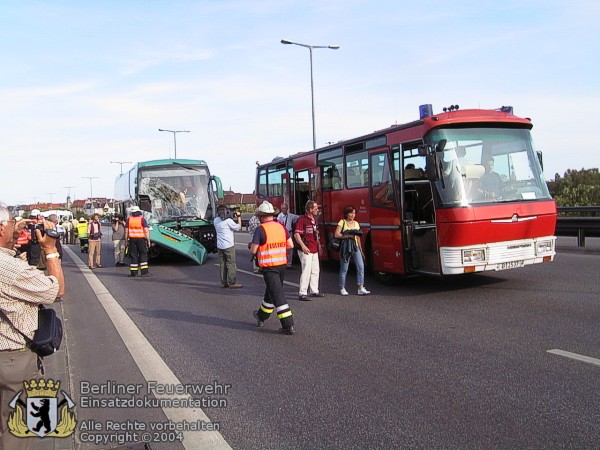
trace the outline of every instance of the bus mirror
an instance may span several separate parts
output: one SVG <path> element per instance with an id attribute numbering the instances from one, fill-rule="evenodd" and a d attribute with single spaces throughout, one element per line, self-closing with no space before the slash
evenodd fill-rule
<path id="1" fill-rule="evenodd" d="M 436 152 L 440 152 L 444 151 L 447 141 L 446 139 L 441 139 L 436 146 L 435 150 Z"/>
<path id="2" fill-rule="evenodd" d="M 142 211 L 152 212 L 151 211 L 152 209 L 150 197 L 147 195 L 140 195 L 139 198 L 139 206 Z"/>
<path id="3" fill-rule="evenodd" d="M 438 177 L 436 167 L 436 159 L 434 155 L 431 154 L 426 156 L 426 166 L 425 168 L 428 180 L 433 182 L 438 180 Z"/>
<path id="4" fill-rule="evenodd" d="M 536 155 L 540 164 L 541 169 L 543 170 L 543 156 L 541 151 L 536 151 Z"/>

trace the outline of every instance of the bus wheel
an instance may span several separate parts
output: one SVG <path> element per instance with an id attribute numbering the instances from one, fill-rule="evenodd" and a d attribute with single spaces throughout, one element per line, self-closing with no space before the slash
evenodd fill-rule
<path id="1" fill-rule="evenodd" d="M 372 250 L 371 251 L 370 238 L 367 243 L 367 249 L 369 257 L 369 266 L 370 272 L 374 275 L 378 282 L 384 285 L 394 285 L 398 283 L 398 276 L 394 274 L 384 272 L 380 272 L 373 269 L 374 267 L 374 256 Z"/>

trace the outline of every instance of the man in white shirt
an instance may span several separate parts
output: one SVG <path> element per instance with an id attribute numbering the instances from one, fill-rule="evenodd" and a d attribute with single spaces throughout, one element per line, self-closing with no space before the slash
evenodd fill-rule
<path id="1" fill-rule="evenodd" d="M 241 231 L 241 215 L 235 212 L 233 216 L 237 218 L 237 223 L 231 218 L 227 216 L 227 208 L 223 205 L 219 205 L 217 209 L 218 217 L 215 219 L 214 224 L 217 236 L 217 247 L 219 256 L 221 284 L 221 288 L 241 288 L 242 284 L 237 283 L 236 276 L 237 267 L 236 266 L 236 255 L 235 248 L 234 231 Z"/>

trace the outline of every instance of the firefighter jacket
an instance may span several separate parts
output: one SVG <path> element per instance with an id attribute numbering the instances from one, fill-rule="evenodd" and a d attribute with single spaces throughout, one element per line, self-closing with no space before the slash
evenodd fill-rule
<path id="1" fill-rule="evenodd" d="M 77 234 L 79 239 L 86 239 L 88 236 L 88 223 L 86 222 L 79 222 L 77 225 Z"/>
<path id="2" fill-rule="evenodd" d="M 128 234 L 128 239 L 145 239 L 144 226 L 144 220 L 143 216 L 133 216 L 128 218 L 127 222 Z"/>
<path id="3" fill-rule="evenodd" d="M 25 227 L 21 232 L 17 240 L 17 244 L 20 246 L 24 246 L 28 244 L 31 239 L 31 235 L 29 230 Z"/>
<path id="4" fill-rule="evenodd" d="M 260 224 L 266 237 L 266 242 L 258 247 L 257 254 L 258 263 L 259 267 L 270 267 L 284 265 L 287 263 L 287 247 L 286 230 L 283 225 L 275 221 L 271 221 Z"/>

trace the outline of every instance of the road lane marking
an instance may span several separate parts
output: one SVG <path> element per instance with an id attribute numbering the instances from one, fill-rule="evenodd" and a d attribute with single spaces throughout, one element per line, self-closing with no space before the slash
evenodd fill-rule
<path id="1" fill-rule="evenodd" d="M 111 320 L 131 355 L 147 382 L 151 381 L 164 385 L 183 385 L 137 327 L 133 321 L 93 272 L 87 266 L 68 246 L 63 247 L 82 273 Z M 208 449 L 231 449 L 218 431 L 201 431 L 197 432 L 183 431 L 184 438 L 182 444 L 185 449 L 195 450 Z M 201 408 L 161 408 L 171 422 L 178 423 L 186 422 L 191 424 L 200 421 L 207 423 L 212 422 Z M 155 397 L 169 399 L 177 398 L 186 399 L 193 398 L 189 395 L 162 395 L 154 393 Z"/>
<path id="2" fill-rule="evenodd" d="M 550 353 L 569 358 L 596 365 L 600 367 L 600 359 L 595 358 L 570 352 L 558 349 L 547 350 L 547 352 Z"/>

